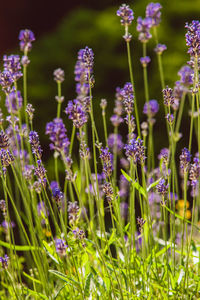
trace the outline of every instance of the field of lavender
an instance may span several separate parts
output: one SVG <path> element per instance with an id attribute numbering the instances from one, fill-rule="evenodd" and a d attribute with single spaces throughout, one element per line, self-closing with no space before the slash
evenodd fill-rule
<path id="1" fill-rule="evenodd" d="M 135 23 L 133 9 L 123 3 L 115 13 L 124 31 L 122 41 L 127 49 L 127 74 L 128 82 L 124 82 L 124 87 L 116 87 L 113 114 L 109 120 L 107 116 L 107 99 L 100 99 L 99 112 L 102 116 L 103 140 L 100 140 L 99 127 L 93 108 L 96 100 L 93 91 L 95 84 L 94 64 L 95 56 L 89 45 L 79 50 L 75 70 L 75 100 L 69 100 L 62 93 L 62 88 L 65 83 L 64 69 L 58 68 L 52 73 L 57 86 L 57 94 L 55 98 L 55 118 L 46 124 L 45 132 L 49 139 L 49 145 L 53 158 L 50 172 L 46 169 L 45 152 L 41 145 L 39 135 L 34 129 L 35 108 L 28 100 L 30 59 L 29 55 L 36 37 L 30 29 L 21 30 L 19 35 L 21 55 L 3 55 L 3 69 L 0 73 L 0 83 L 4 96 L 1 102 L 0 121 L 0 168 L 1 184 L 0 217 L 0 299 L 70 299 L 200 299 L 200 195 L 199 191 L 200 171 L 200 79 L 199 75 L 200 61 L 200 21 L 196 20 L 185 24 L 185 36 L 188 59 L 178 72 L 179 80 L 175 82 L 173 88 L 166 84 L 162 60 L 168 47 L 160 42 L 159 32 L 162 6 L 158 3 L 149 3 L 146 8 L 144 18 L 138 16 Z M 143 53 L 140 60 L 144 86 L 144 100 L 138 98 L 135 83 L 134 60 L 131 30 L 134 22 Z M 147 69 L 152 60 L 147 54 L 150 39 L 154 40 L 154 54 L 157 60 L 157 71 L 161 77 L 157 87 L 163 96 L 158 100 L 150 99 L 150 80 Z M 163 146 L 161 142 L 158 157 L 155 150 L 156 135 L 154 130 L 158 114 L 160 122 L 165 123 L 163 134 L 168 147 Z M 177 149 L 180 141 L 186 146 L 179 153 Z M 65 128 L 69 122 L 73 123 L 71 132 Z M 143 101 L 143 111 L 139 110 L 137 104 Z M 188 128 L 189 135 L 182 134 L 183 128 Z M 183 113 L 187 113 L 187 119 L 183 121 Z M 77 144 L 79 149 L 76 154 Z"/>

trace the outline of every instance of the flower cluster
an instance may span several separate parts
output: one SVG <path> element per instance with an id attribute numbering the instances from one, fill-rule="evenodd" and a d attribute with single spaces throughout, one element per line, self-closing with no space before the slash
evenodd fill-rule
<path id="1" fill-rule="evenodd" d="M 193 160 L 193 164 L 191 164 L 189 174 L 189 178 L 191 182 L 191 184 L 193 188 L 193 189 L 197 186 L 200 175 L 200 161 L 198 157 L 194 157 Z"/>
<path id="2" fill-rule="evenodd" d="M 2 88 L 2 89 L 6 94 L 10 93 L 13 89 L 14 78 L 12 73 L 9 71 L 5 70 L 2 72 L 0 72 L 0 84 Z"/>
<path id="3" fill-rule="evenodd" d="M 66 248 L 68 247 L 65 240 L 63 239 L 56 239 L 55 242 L 56 251 L 59 255 L 64 256 L 66 253 Z"/>
<path id="4" fill-rule="evenodd" d="M 159 105 L 157 101 L 158 100 L 153 100 L 155 99 L 151 100 L 150 101 L 145 103 L 143 109 L 143 113 L 151 117 L 153 117 L 159 110 Z"/>
<path id="5" fill-rule="evenodd" d="M 19 55 L 9 55 L 11 56 L 4 55 L 3 59 L 4 63 L 4 70 L 9 72 L 11 73 L 14 80 L 14 81 L 18 80 L 22 75 L 23 77 L 22 71 L 21 73 L 21 68 L 20 59 Z"/>
<path id="6" fill-rule="evenodd" d="M 125 109 L 125 111 L 128 113 L 126 114 L 131 114 L 133 110 L 134 100 L 133 87 L 131 83 L 129 82 L 127 83 L 126 83 L 122 89 L 121 88 L 120 94 L 122 98 Z"/>
<path id="7" fill-rule="evenodd" d="M 42 150 L 40 144 L 39 137 L 36 131 L 30 131 L 29 136 L 29 142 L 31 145 L 32 149 L 32 153 L 35 154 L 38 159 L 40 159 L 42 154 Z"/>
<path id="8" fill-rule="evenodd" d="M 183 173 L 187 172 L 188 169 L 190 164 L 191 159 L 191 155 L 189 150 L 185 147 L 186 148 L 182 149 L 182 152 L 179 158 L 180 158 L 180 168 L 185 172 Z"/>
<path id="9" fill-rule="evenodd" d="M 53 74 L 54 76 L 54 80 L 58 83 L 62 83 L 64 81 L 65 77 L 64 69 L 63 71 L 61 68 L 57 68 L 59 69 L 54 70 Z"/>
<path id="10" fill-rule="evenodd" d="M 186 23 L 187 32 L 185 36 L 186 38 L 186 45 L 187 45 L 189 49 L 188 48 L 188 53 L 192 56 L 199 56 L 200 54 L 200 22 L 196 20 L 193 20 L 190 24 Z"/>
<path id="11" fill-rule="evenodd" d="M 0 257 L 0 261 L 2 264 L 3 269 L 7 269 L 8 265 L 8 262 L 9 258 L 5 253 L 5 256 L 4 257 Z"/>
<path id="12" fill-rule="evenodd" d="M 68 206 L 68 210 L 69 224 L 70 222 L 73 226 L 76 223 L 79 217 L 80 209 L 78 205 L 77 201 L 73 202 L 69 202 Z"/>
<path id="13" fill-rule="evenodd" d="M 41 160 L 37 160 L 37 167 L 35 167 L 35 169 L 33 170 L 35 170 L 34 174 L 37 176 L 39 181 L 41 185 L 45 187 L 46 185 L 47 180 L 46 177 L 46 170 L 42 164 Z"/>
<path id="14" fill-rule="evenodd" d="M 157 45 L 154 50 L 157 54 L 161 55 L 167 48 L 165 44 L 157 44 Z"/>
<path id="15" fill-rule="evenodd" d="M 118 15 L 121 19 L 120 21 L 123 26 L 127 26 L 131 25 L 132 22 L 134 18 L 134 15 L 132 9 L 130 9 L 129 5 L 123 4 L 117 11 L 117 17 Z"/>
<path id="16" fill-rule="evenodd" d="M 56 118 L 51 122 L 47 123 L 46 127 L 46 131 L 45 133 L 49 135 L 49 137 L 52 142 L 50 145 L 50 149 L 53 150 L 55 150 L 59 152 L 63 152 L 63 154 L 67 155 L 68 153 L 68 147 L 70 143 L 68 138 L 66 134 L 66 129 L 62 119 L 60 118 Z"/>
<path id="17" fill-rule="evenodd" d="M 20 50 L 25 52 L 26 53 L 31 50 L 32 46 L 32 42 L 35 41 L 35 37 L 33 32 L 31 30 L 25 29 L 26 30 L 21 30 L 19 34 L 20 46 Z"/>
<path id="18" fill-rule="evenodd" d="M 103 163 L 103 172 L 106 177 L 110 177 L 112 173 L 113 168 L 112 165 L 112 161 L 113 157 L 111 153 L 110 153 L 108 148 L 106 146 L 105 150 L 104 148 L 101 148 L 101 152 L 100 157 L 102 159 Z"/>
<path id="19" fill-rule="evenodd" d="M 10 93 L 6 96 L 6 98 L 5 105 L 9 113 L 17 114 L 19 109 L 22 107 L 23 99 L 20 91 L 14 91 Z"/>
<path id="20" fill-rule="evenodd" d="M 134 164 L 140 163 L 143 164 L 146 157 L 145 156 L 145 147 L 143 145 L 143 141 L 139 138 L 136 139 L 134 138 L 130 140 L 128 144 L 126 144 L 124 148 L 126 151 L 126 155 L 129 160 L 132 159 L 133 159 Z"/>
<path id="21" fill-rule="evenodd" d="M 146 10 L 146 17 L 147 17 L 151 18 L 152 22 L 152 26 L 158 26 L 161 21 L 161 11 L 160 11 L 162 7 L 160 4 L 161 3 L 151 3 L 147 5 Z"/>
<path id="22" fill-rule="evenodd" d="M 124 146 L 124 145 L 122 141 L 122 136 L 119 134 L 110 134 L 108 137 L 108 145 L 110 149 L 111 149 L 114 154 L 115 151 L 119 154 L 123 148 Z"/>
<path id="23" fill-rule="evenodd" d="M 70 101 L 69 100 L 68 105 L 65 110 L 65 113 L 68 114 L 70 120 L 71 119 L 73 121 L 73 125 L 78 128 L 81 128 L 87 121 L 88 117 L 86 111 L 85 111 L 83 106 L 79 103 L 79 101 L 75 99 L 76 100 Z"/>
<path id="24" fill-rule="evenodd" d="M 151 60 L 149 56 L 144 56 L 146 57 L 142 57 L 141 56 L 140 61 L 143 67 L 147 67 Z"/>
<path id="25" fill-rule="evenodd" d="M 140 17 L 138 17 L 137 22 L 137 30 L 139 33 L 139 40 L 144 43 L 148 42 L 148 41 L 152 36 L 150 32 L 150 28 L 152 27 L 152 19 L 148 17 L 143 19 Z"/>

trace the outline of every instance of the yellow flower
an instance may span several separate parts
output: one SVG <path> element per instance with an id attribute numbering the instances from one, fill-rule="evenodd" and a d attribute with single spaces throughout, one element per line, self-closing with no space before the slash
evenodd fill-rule
<path id="1" fill-rule="evenodd" d="M 176 209 L 179 210 L 183 209 L 184 207 L 184 200 L 181 199 L 180 201 L 179 199 L 176 205 Z M 189 202 L 187 200 L 186 204 L 186 208 L 190 207 L 189 206 Z"/>
<path id="2" fill-rule="evenodd" d="M 186 210 L 185 214 L 185 218 L 188 219 L 192 218 L 191 217 L 191 211 L 190 210 Z M 179 215 L 183 217 L 184 217 L 184 209 L 180 209 L 179 211 Z"/>

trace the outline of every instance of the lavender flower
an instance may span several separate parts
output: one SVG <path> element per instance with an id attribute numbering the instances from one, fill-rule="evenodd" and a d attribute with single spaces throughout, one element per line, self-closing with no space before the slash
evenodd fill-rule
<path id="1" fill-rule="evenodd" d="M 0 209 L 2 212 L 5 217 L 7 211 L 6 202 L 5 200 L 0 200 Z"/>
<path id="2" fill-rule="evenodd" d="M 110 119 L 114 127 L 118 127 L 123 121 L 123 118 L 116 114 L 112 116 L 111 117 Z"/>
<path id="3" fill-rule="evenodd" d="M 50 145 L 50 149 L 53 150 L 55 150 L 59 152 L 63 152 L 66 156 L 68 153 L 68 147 L 70 143 L 68 138 L 66 134 L 66 129 L 62 119 L 58 118 L 56 118 L 51 122 L 47 123 L 46 127 L 46 131 L 45 133 L 49 135 L 49 137 L 52 142 Z"/>
<path id="4" fill-rule="evenodd" d="M 37 160 L 37 165 L 39 166 L 35 167 L 35 171 L 34 173 L 38 178 L 38 179 L 41 184 L 41 185 L 45 187 L 46 185 L 47 180 L 46 177 L 46 170 L 43 166 L 41 160 Z"/>
<path id="5" fill-rule="evenodd" d="M 166 118 L 169 124 L 172 125 L 174 121 L 174 115 L 173 114 L 169 114 L 169 112 L 166 116 Z"/>
<path id="6" fill-rule="evenodd" d="M 143 109 L 143 113 L 150 116 L 151 117 L 153 117 L 159 110 L 159 105 L 157 101 L 158 100 L 153 100 L 155 99 L 151 100 L 150 101 L 145 103 Z"/>
<path id="7" fill-rule="evenodd" d="M 64 69 L 63 71 L 61 68 L 57 68 L 59 69 L 54 70 L 53 74 L 54 76 L 54 80 L 58 83 L 62 83 L 64 81 L 65 77 Z"/>
<path id="8" fill-rule="evenodd" d="M 157 45 L 154 50 L 157 54 L 161 55 L 167 48 L 165 44 L 157 44 Z"/>
<path id="9" fill-rule="evenodd" d="M 0 135 L 0 149 L 2 149 L 6 150 L 9 146 L 10 144 L 8 135 L 3 132 L 3 130 L 1 130 Z"/>
<path id="10" fill-rule="evenodd" d="M 80 49 L 83 51 L 79 52 L 79 57 L 80 57 L 82 62 L 87 69 L 92 70 L 93 65 L 94 61 L 94 54 L 91 48 L 90 48 L 86 46 L 84 49 Z"/>
<path id="11" fill-rule="evenodd" d="M 32 153 L 35 154 L 38 159 L 40 159 L 42 154 L 42 151 L 39 140 L 39 137 L 36 131 L 30 131 L 29 136 L 29 142 L 31 145 L 32 149 Z"/>
<path id="12" fill-rule="evenodd" d="M 161 149 L 159 156 L 158 154 L 158 157 L 159 160 L 163 159 L 165 163 L 168 163 L 170 154 L 170 152 L 168 148 L 165 148 Z"/>
<path id="13" fill-rule="evenodd" d="M 30 61 L 27 55 L 23 55 L 25 56 L 22 56 L 21 60 L 21 64 L 24 66 L 29 66 L 27 65 L 31 62 Z"/>
<path id="14" fill-rule="evenodd" d="M 129 141 L 129 144 L 126 144 L 124 148 L 126 151 L 126 155 L 129 160 L 132 158 L 134 163 L 137 164 L 137 162 L 142 163 L 144 163 L 145 158 L 145 147 L 143 146 L 143 142 L 140 138 L 136 139 L 134 138 Z"/>
<path id="15" fill-rule="evenodd" d="M 83 107 L 79 102 L 79 101 L 75 99 L 76 100 L 70 101 L 69 100 L 68 105 L 65 110 L 65 113 L 69 115 L 69 120 L 70 118 L 73 122 L 73 125 L 78 128 L 81 128 L 87 121 L 87 115 Z"/>
<path id="16" fill-rule="evenodd" d="M 18 80 L 23 75 L 21 71 L 20 59 L 19 55 L 11 55 L 9 56 L 5 55 L 3 56 L 4 66 L 4 70 L 10 72 L 12 74 L 14 81 Z"/>
<path id="17" fill-rule="evenodd" d="M 56 181 L 52 181 L 50 185 L 51 191 L 52 189 L 53 198 L 59 207 L 60 208 L 62 200 L 64 199 L 64 195 L 61 191 L 57 182 Z"/>
<path id="18" fill-rule="evenodd" d="M 128 82 L 124 85 L 123 89 L 121 89 L 120 93 L 123 100 L 123 103 L 125 107 L 125 112 L 126 110 L 127 114 L 131 114 L 133 110 L 134 99 L 133 88 L 132 84 Z"/>
<path id="19" fill-rule="evenodd" d="M 55 241 L 56 251 L 59 255 L 63 256 L 66 255 L 66 249 L 68 246 L 66 245 L 66 241 L 63 239 L 56 239 Z"/>
<path id="20" fill-rule="evenodd" d="M 0 257 L 0 262 L 2 263 L 2 267 L 3 269 L 7 269 L 8 265 L 8 262 L 9 258 L 5 253 L 5 256 L 4 257 Z"/>
<path id="21" fill-rule="evenodd" d="M 146 223 L 146 220 L 142 219 L 144 218 L 137 217 L 137 223 L 139 226 L 139 231 L 142 232 L 144 224 Z"/>
<path id="22" fill-rule="evenodd" d="M 190 24 L 186 23 L 187 32 L 185 36 L 186 38 L 186 45 L 187 45 L 189 49 L 188 48 L 188 53 L 192 56 L 196 56 L 196 57 L 200 55 L 200 22 L 196 20 L 193 20 Z"/>
<path id="23" fill-rule="evenodd" d="M 149 3 L 146 8 L 146 17 L 148 17 L 152 19 L 152 26 L 157 26 L 161 21 L 161 11 L 160 11 L 162 7 L 160 4 L 161 3 Z"/>
<path id="24" fill-rule="evenodd" d="M 148 40 L 153 36 L 150 33 L 150 29 L 152 26 L 152 19 L 150 18 L 146 18 L 142 19 L 141 17 L 138 17 L 137 22 L 137 28 L 136 28 L 139 33 L 140 33 L 139 36 L 139 40 L 144 43 L 148 42 Z"/>
<path id="25" fill-rule="evenodd" d="M 101 148 L 101 153 L 100 158 L 102 159 L 103 163 L 103 172 L 106 177 L 110 177 L 112 173 L 113 168 L 112 165 L 112 161 L 113 157 L 111 153 L 110 153 L 108 148 L 106 146 L 105 150 L 104 148 Z"/>
<path id="26" fill-rule="evenodd" d="M 107 106 L 107 100 L 105 99 L 101 99 L 100 108 L 101 106 L 102 110 L 105 110 Z"/>
<path id="27" fill-rule="evenodd" d="M 129 5 L 123 4 L 123 5 L 118 8 L 120 9 L 118 9 L 116 14 L 121 18 L 120 22 L 122 23 L 120 24 L 126 27 L 130 25 L 131 25 L 132 22 L 134 18 L 134 14 L 132 10 L 133 9 L 130 9 Z"/>
<path id="28" fill-rule="evenodd" d="M 182 152 L 179 158 L 180 158 L 180 167 L 184 172 L 184 173 L 188 171 L 186 170 L 188 170 L 191 159 L 191 155 L 189 150 L 185 147 L 186 148 L 182 149 Z"/>
<path id="29" fill-rule="evenodd" d="M 165 195 L 168 191 L 168 183 L 166 186 L 165 179 L 161 179 L 157 185 L 156 188 L 158 192 L 159 193 L 164 197 Z"/>
<path id="30" fill-rule="evenodd" d="M 191 181 L 191 185 L 193 188 L 194 190 L 196 186 L 197 186 L 200 175 L 200 161 L 198 157 L 194 157 L 193 162 L 193 164 L 191 164 L 189 174 L 189 178 Z"/>
<path id="31" fill-rule="evenodd" d="M 189 66 L 183 66 L 178 73 L 178 74 L 181 78 L 180 79 L 180 83 L 181 83 L 186 86 L 189 86 L 193 84 L 193 80 L 194 72 Z"/>
<path id="32" fill-rule="evenodd" d="M 143 67 L 147 67 L 147 66 L 150 62 L 151 60 L 149 56 L 144 56 L 146 57 L 142 57 L 141 56 L 140 61 Z"/>
<path id="33" fill-rule="evenodd" d="M 13 112 L 11 113 L 15 114 L 19 112 L 18 111 L 22 106 L 23 100 L 21 94 L 21 92 L 19 91 L 14 91 L 12 92 L 8 95 L 6 96 L 5 105 L 6 106 L 9 113 Z"/>
<path id="34" fill-rule="evenodd" d="M 14 79 L 13 74 L 9 71 L 5 70 L 2 72 L 0 72 L 0 85 L 2 86 L 2 90 L 7 94 L 11 92 L 13 88 L 12 86 L 14 82 Z"/>
<path id="35" fill-rule="evenodd" d="M 35 41 L 35 37 L 32 31 L 27 29 L 23 30 L 21 30 L 19 34 L 20 46 L 20 50 L 25 52 L 26 53 L 31 50 L 32 46 L 32 42 Z"/>
<path id="36" fill-rule="evenodd" d="M 112 151 L 114 153 L 116 149 L 117 154 L 119 154 L 123 148 L 124 145 L 122 141 L 122 136 L 119 134 L 110 134 L 108 137 L 108 145 L 109 147 Z"/>
<path id="37" fill-rule="evenodd" d="M 162 93 L 163 91 L 164 104 L 169 107 L 170 106 L 174 103 L 174 101 L 173 90 L 167 86 L 165 87 L 167 88 L 163 89 Z"/>
<path id="38" fill-rule="evenodd" d="M 2 167 L 4 174 L 6 171 L 6 167 L 10 165 L 14 160 L 14 158 L 10 151 L 8 150 L 1 149 L 0 152 L 0 156 Z"/>
<path id="39" fill-rule="evenodd" d="M 34 114 L 35 109 L 33 108 L 32 104 L 28 103 L 26 109 L 26 111 L 31 121 L 32 121 Z"/>
<path id="40" fill-rule="evenodd" d="M 113 190 L 112 186 L 110 182 L 105 182 L 103 186 L 103 191 L 105 195 L 108 202 L 111 202 L 113 198 Z"/>
<path id="41" fill-rule="evenodd" d="M 79 217 L 80 209 L 78 205 L 77 201 L 73 202 L 69 202 L 68 207 L 68 212 L 69 222 L 73 225 L 75 224 Z"/>

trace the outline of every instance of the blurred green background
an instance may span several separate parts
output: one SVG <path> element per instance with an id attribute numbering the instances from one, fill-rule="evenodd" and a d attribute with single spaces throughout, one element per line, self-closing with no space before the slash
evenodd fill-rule
<path id="1" fill-rule="evenodd" d="M 48 138 L 44 135 L 46 122 L 51 121 L 56 115 L 56 103 L 55 98 L 57 91 L 56 83 L 53 80 L 53 70 L 59 67 L 64 69 L 66 78 L 62 86 L 62 91 L 65 98 L 62 108 L 66 107 L 67 101 L 75 98 L 74 66 L 76 62 L 78 49 L 86 47 L 86 45 L 93 49 L 95 56 L 94 74 L 95 78 L 95 85 L 93 91 L 93 97 L 95 120 L 101 136 L 103 139 L 103 131 L 100 110 L 99 106 L 101 98 L 106 98 L 108 102 L 108 108 L 107 115 L 109 131 L 113 130 L 109 119 L 113 110 L 115 90 L 117 86 L 122 87 L 125 82 L 129 81 L 129 75 L 126 51 L 126 45 L 122 37 L 124 33 L 124 29 L 120 24 L 120 19 L 116 15 L 116 11 L 123 2 L 115 1 L 94 1 L 93 0 L 80 2 L 66 13 L 66 16 L 57 21 L 56 26 L 52 28 L 49 32 L 42 35 L 34 42 L 32 50 L 30 54 L 31 63 L 28 70 L 28 102 L 32 102 L 36 110 L 34 122 L 34 127 L 40 134 L 43 147 L 46 153 L 46 157 L 49 157 Z M 164 0 L 160 2 L 162 6 L 162 21 L 158 29 L 159 42 L 167 45 L 167 51 L 164 52 L 163 59 L 164 70 L 166 82 L 170 87 L 174 87 L 174 82 L 178 79 L 177 72 L 189 59 L 185 42 L 185 23 L 195 19 L 199 19 L 200 11 L 200 0 Z M 142 55 L 142 46 L 138 39 L 138 34 L 136 30 L 136 21 L 138 16 L 145 17 L 145 9 L 149 1 L 143 0 L 135 1 L 126 1 L 134 11 L 135 19 L 130 29 L 133 36 L 131 43 L 131 50 L 133 62 L 137 98 L 140 115 L 142 114 L 142 109 L 144 102 L 143 76 L 142 69 L 139 59 Z M 152 38 L 147 46 L 148 55 L 152 58 L 148 70 L 150 94 L 150 99 L 156 99 L 161 103 L 162 99 L 160 83 L 156 56 L 153 50 L 155 43 Z M 159 114 L 157 122 L 155 126 L 155 135 L 156 153 L 158 153 L 161 147 L 167 146 L 167 140 L 163 132 L 165 125 L 164 115 Z M 68 129 L 69 137 L 71 133 L 71 122 L 64 113 L 62 115 Z M 184 117 L 184 122 L 187 122 L 187 113 Z M 141 121 L 146 119 L 143 115 Z M 11 53 L 15 53 L 12 49 Z"/>

